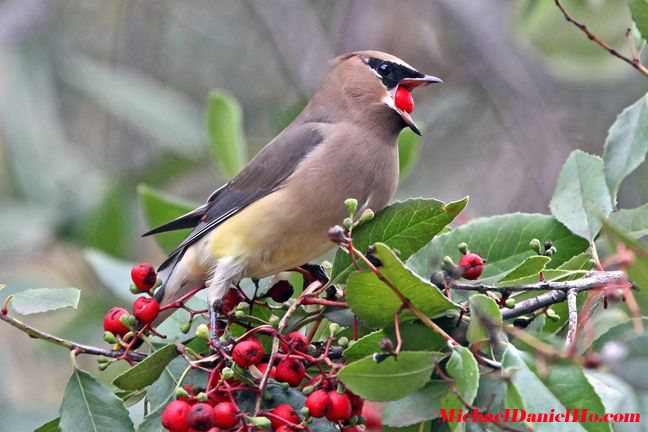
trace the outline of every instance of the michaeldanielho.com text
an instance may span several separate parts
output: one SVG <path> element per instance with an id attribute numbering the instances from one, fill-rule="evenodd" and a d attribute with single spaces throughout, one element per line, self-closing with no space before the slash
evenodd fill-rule
<path id="1" fill-rule="evenodd" d="M 491 413 L 482 413 L 477 410 L 469 411 L 465 411 L 461 409 L 440 409 L 440 415 L 438 422 L 457 422 L 498 423 L 521 422 L 533 423 L 544 422 L 548 423 L 553 422 L 578 422 L 582 423 L 589 422 L 615 422 L 619 423 L 624 422 L 632 423 L 640 421 L 640 413 L 609 413 L 602 415 L 588 411 L 588 409 L 568 409 L 563 412 L 557 412 L 553 409 L 548 413 L 528 413 L 522 409 L 506 409 L 504 413 L 493 414 Z"/>

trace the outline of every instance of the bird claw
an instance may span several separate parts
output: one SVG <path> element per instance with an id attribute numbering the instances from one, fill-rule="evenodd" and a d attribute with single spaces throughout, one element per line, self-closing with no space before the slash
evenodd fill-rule
<path id="1" fill-rule="evenodd" d="M 217 335 L 218 316 L 221 310 L 222 304 L 220 300 L 211 305 L 210 312 L 209 311 L 210 319 L 210 332 L 209 336 L 210 344 L 215 347 L 216 346 L 224 346 L 220 341 L 218 334 Z"/>

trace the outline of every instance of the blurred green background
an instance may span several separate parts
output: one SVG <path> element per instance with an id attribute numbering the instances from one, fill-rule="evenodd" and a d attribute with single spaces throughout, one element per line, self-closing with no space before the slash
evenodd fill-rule
<path id="1" fill-rule="evenodd" d="M 79 310 L 54 313 L 25 320 L 53 333 L 88 343 L 101 344 L 101 316 L 113 304 L 128 306 L 128 261 L 160 262 L 164 255 L 154 240 L 138 237 L 147 227 L 137 197 L 137 184 L 145 183 L 190 202 L 201 202 L 226 179 L 209 150 L 205 111 L 209 92 L 218 87 L 237 98 L 241 107 L 249 158 L 293 118 L 316 88 L 334 55 L 362 48 L 389 51 L 425 72 L 442 77 L 446 83 L 416 92 L 414 117 L 425 132 L 409 175 L 401 180 L 398 197 L 420 196 L 451 200 L 470 194 L 471 202 L 463 218 L 519 211 L 546 211 L 562 162 L 574 147 L 601 155 L 606 132 L 617 114 L 646 91 L 642 76 L 586 39 L 578 30 L 566 23 L 550 0 L 455 0 L 276 0 L 0 0 L 0 282 L 8 284 L 2 295 L 32 287 L 77 287 L 84 290 Z M 55 417 L 70 370 L 65 350 L 30 340 L 12 328 L 0 325 L 0 431 L 27 431 Z M 630 51 L 623 32 L 631 23 L 625 2 L 614 0 L 569 0 L 564 3 L 575 17 L 587 23 L 595 33 L 624 52 Z M 648 200 L 645 163 L 623 186 L 618 206 L 631 209 Z M 96 372 L 94 359 L 84 358 L 81 364 Z M 113 367 L 103 377 L 107 383 L 119 370 Z"/>

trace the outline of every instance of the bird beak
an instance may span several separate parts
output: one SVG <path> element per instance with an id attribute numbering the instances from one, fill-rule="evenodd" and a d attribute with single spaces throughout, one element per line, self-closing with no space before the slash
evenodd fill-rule
<path id="1" fill-rule="evenodd" d="M 395 97 L 398 87 L 399 86 L 403 86 L 409 91 L 418 87 L 424 87 L 434 83 L 440 83 L 444 82 L 440 78 L 430 75 L 424 75 L 423 77 L 417 78 L 406 78 L 400 81 L 399 84 L 388 92 L 391 97 L 387 104 L 399 114 L 403 120 L 412 131 L 421 137 L 421 132 L 410 115 L 410 114 L 397 108 L 395 102 Z"/>

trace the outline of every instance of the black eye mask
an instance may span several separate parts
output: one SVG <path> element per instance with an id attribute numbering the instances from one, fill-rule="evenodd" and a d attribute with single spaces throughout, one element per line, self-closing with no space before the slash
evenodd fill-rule
<path id="1" fill-rule="evenodd" d="M 424 78 L 423 74 L 400 64 L 394 62 L 377 59 L 377 58 L 370 57 L 363 60 L 368 66 L 375 70 L 377 74 L 381 77 L 381 80 L 388 90 L 397 86 L 403 79 L 410 78 Z"/>

